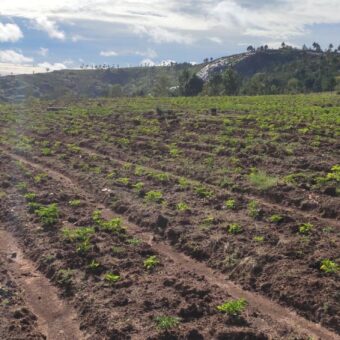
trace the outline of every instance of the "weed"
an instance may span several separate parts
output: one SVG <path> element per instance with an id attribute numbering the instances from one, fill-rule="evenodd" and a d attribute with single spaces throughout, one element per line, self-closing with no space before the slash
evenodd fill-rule
<path id="1" fill-rule="evenodd" d="M 206 227 L 208 227 L 212 226 L 215 221 L 214 217 L 212 216 L 208 216 L 206 217 L 202 220 L 202 224 Z"/>
<path id="2" fill-rule="evenodd" d="M 178 179 L 179 186 L 183 189 L 185 189 L 189 187 L 189 182 L 186 178 L 182 177 Z"/>
<path id="3" fill-rule="evenodd" d="M 160 262 L 156 256 L 155 255 L 151 255 L 153 256 L 149 256 L 145 261 L 144 259 L 144 267 L 148 270 L 152 269 L 160 263 Z"/>
<path id="4" fill-rule="evenodd" d="M 117 179 L 117 183 L 123 184 L 123 185 L 127 186 L 129 183 L 129 178 L 125 177 L 121 178 L 119 178 Z"/>
<path id="5" fill-rule="evenodd" d="M 234 224 L 230 224 L 227 229 L 228 233 L 233 234 L 238 234 L 242 232 L 243 230 L 243 229 L 239 224 L 233 223 Z"/>
<path id="6" fill-rule="evenodd" d="M 321 263 L 320 270 L 325 272 L 326 273 L 336 273 L 340 270 L 340 266 L 335 263 L 336 262 L 329 260 L 331 259 L 325 259 L 321 261 Z"/>
<path id="7" fill-rule="evenodd" d="M 159 316 L 155 318 L 156 325 L 158 329 L 163 330 L 169 330 L 178 327 L 180 323 L 180 318 L 171 316 Z"/>
<path id="8" fill-rule="evenodd" d="M 36 184 L 38 184 L 44 181 L 45 181 L 48 176 L 46 173 L 41 173 L 35 176 L 34 177 L 33 179 Z"/>
<path id="9" fill-rule="evenodd" d="M 40 206 L 36 211 L 35 209 L 35 214 L 39 216 L 40 221 L 43 225 L 43 227 L 48 227 L 53 226 L 57 222 L 59 217 L 59 213 L 57 204 L 54 203 L 47 206 Z"/>
<path id="10" fill-rule="evenodd" d="M 221 312 L 225 313 L 229 315 L 236 316 L 240 315 L 245 309 L 247 305 L 247 301 L 245 299 L 241 298 L 241 299 L 227 301 L 221 305 L 217 306 L 217 310 Z"/>
<path id="11" fill-rule="evenodd" d="M 141 191 L 144 187 L 144 183 L 142 182 L 137 182 L 137 183 L 133 185 L 133 189 L 134 187 L 135 191 L 140 192 L 141 192 Z"/>
<path id="12" fill-rule="evenodd" d="M 16 186 L 17 189 L 21 192 L 27 192 L 27 183 L 23 182 L 19 182 Z"/>
<path id="13" fill-rule="evenodd" d="M 300 225 L 298 230 L 300 234 L 307 235 L 311 232 L 314 226 L 310 223 L 305 223 L 301 225 Z"/>
<path id="14" fill-rule="evenodd" d="M 52 151 L 49 147 L 45 147 L 41 149 L 41 152 L 43 156 L 51 156 L 53 152 Z"/>
<path id="15" fill-rule="evenodd" d="M 132 239 L 128 239 L 127 242 L 129 244 L 135 246 L 139 245 L 141 242 L 141 240 L 137 238 L 130 238 Z"/>
<path id="16" fill-rule="evenodd" d="M 85 254 L 89 252 L 93 246 L 91 245 L 90 240 L 91 239 L 87 238 L 77 245 L 76 249 L 77 253 L 81 254 Z"/>
<path id="17" fill-rule="evenodd" d="M 92 215 L 93 220 L 102 230 L 109 231 L 116 233 L 120 233 L 124 231 L 125 229 L 122 225 L 122 221 L 119 217 L 111 219 L 112 220 L 106 221 L 104 220 L 101 215 L 101 211 L 99 210 L 95 210 Z"/>

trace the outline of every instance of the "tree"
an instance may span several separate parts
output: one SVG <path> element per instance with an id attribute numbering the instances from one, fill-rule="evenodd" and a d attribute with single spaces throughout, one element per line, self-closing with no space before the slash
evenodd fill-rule
<path id="1" fill-rule="evenodd" d="M 181 95 L 186 96 L 195 96 L 199 94 L 202 91 L 204 83 L 202 79 L 197 76 L 196 74 L 190 75 L 190 72 L 186 69 L 180 74 L 179 81 L 179 90 Z"/>
<path id="2" fill-rule="evenodd" d="M 254 52 L 255 50 L 255 48 L 251 45 L 250 44 L 247 48 L 247 51 L 250 52 Z"/>
<path id="3" fill-rule="evenodd" d="M 316 52 L 321 52 L 321 46 L 316 42 L 315 41 L 312 45 Z"/>
<path id="4" fill-rule="evenodd" d="M 154 87 L 154 92 L 156 96 L 168 96 L 170 86 L 171 86 L 169 77 L 168 77 L 165 75 L 161 75 L 156 81 L 156 83 Z"/>
<path id="5" fill-rule="evenodd" d="M 240 79 L 236 71 L 235 72 L 232 68 L 228 68 L 223 75 L 223 81 L 224 91 L 226 95 L 237 95 L 240 87 Z"/>

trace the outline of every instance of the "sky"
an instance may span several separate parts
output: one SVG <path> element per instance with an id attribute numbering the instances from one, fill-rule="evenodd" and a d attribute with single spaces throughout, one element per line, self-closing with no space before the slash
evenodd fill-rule
<path id="1" fill-rule="evenodd" d="M 163 0 L 0 0 L 0 74 L 43 72 L 71 68 L 78 68 L 82 65 L 103 64 L 123 67 L 141 65 L 155 65 L 166 64 L 171 61 L 180 62 L 200 62 L 207 57 L 215 58 L 245 51 L 248 45 L 258 46 L 267 44 L 271 47 L 277 47 L 284 41 L 289 45 L 300 47 L 304 44 L 310 47 L 315 40 L 325 48 L 332 42 L 336 48 L 340 43 L 340 0 Z"/>

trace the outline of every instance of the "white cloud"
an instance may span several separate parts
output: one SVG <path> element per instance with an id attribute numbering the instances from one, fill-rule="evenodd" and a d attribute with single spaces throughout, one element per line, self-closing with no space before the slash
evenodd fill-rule
<path id="1" fill-rule="evenodd" d="M 21 64 L 25 64 L 33 62 L 33 59 L 29 57 L 25 57 L 24 55 L 13 50 L 0 50 L 0 62 L 5 63 Z"/>
<path id="2" fill-rule="evenodd" d="M 170 43 L 189 44 L 193 44 L 194 39 L 191 35 L 187 34 L 183 34 L 183 32 L 177 31 L 175 29 L 169 30 L 159 27 L 150 28 L 146 26 L 139 25 L 134 27 L 132 31 L 136 34 L 143 36 L 149 36 L 152 41 L 159 44 L 164 43 Z"/>
<path id="3" fill-rule="evenodd" d="M 7 23 L 9 24 L 4 24 L 0 23 L 0 42 L 15 42 L 23 38 L 23 34 L 20 28 L 20 27 L 15 24 Z"/>
<path id="4" fill-rule="evenodd" d="M 50 49 L 41 47 L 37 53 L 42 56 L 44 56 L 44 57 L 48 55 L 49 51 L 49 50 Z"/>
<path id="5" fill-rule="evenodd" d="M 134 54 L 140 56 L 146 57 L 152 59 L 157 57 L 158 55 L 158 53 L 153 49 L 149 48 L 145 51 L 137 51 L 132 54 Z"/>
<path id="6" fill-rule="evenodd" d="M 221 39 L 218 37 L 210 37 L 209 40 L 218 44 L 222 44 L 223 43 L 222 39 Z"/>
<path id="7" fill-rule="evenodd" d="M 49 36 L 49 37 L 61 40 L 65 40 L 65 33 L 59 29 L 55 21 L 50 20 L 46 17 L 40 16 L 42 17 L 35 18 L 35 26 L 36 28 L 46 32 Z"/>
<path id="8" fill-rule="evenodd" d="M 38 68 L 45 69 L 47 72 L 47 70 L 52 71 L 67 69 L 66 65 L 65 65 L 62 63 L 54 63 L 52 64 L 48 62 L 45 62 L 37 64 Z"/>
<path id="9" fill-rule="evenodd" d="M 109 51 L 102 51 L 100 52 L 100 56 L 107 57 L 111 57 L 118 56 L 118 53 L 117 52 L 112 50 L 107 50 Z"/>

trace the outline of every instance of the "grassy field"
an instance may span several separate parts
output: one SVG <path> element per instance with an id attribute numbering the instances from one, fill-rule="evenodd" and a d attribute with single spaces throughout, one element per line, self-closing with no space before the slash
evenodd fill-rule
<path id="1" fill-rule="evenodd" d="M 331 338 L 340 333 L 339 303 L 340 133 L 340 96 L 332 93 L 288 96 L 170 98 L 129 98 L 86 100 L 75 103 L 35 101 L 14 105 L 0 104 L 0 183 L 1 223 L 25 244 L 25 252 L 63 293 L 64 297 L 78 312 L 82 329 L 94 339 L 145 339 L 286 339 Z M 237 283 L 237 291 L 225 282 Z M 322 323 L 321 331 L 314 327 L 314 323 Z M 297 312 L 299 317 L 292 317 L 290 310 Z M 280 322 L 282 314 L 288 321 Z M 60 107 L 56 113 L 50 107 Z"/>

